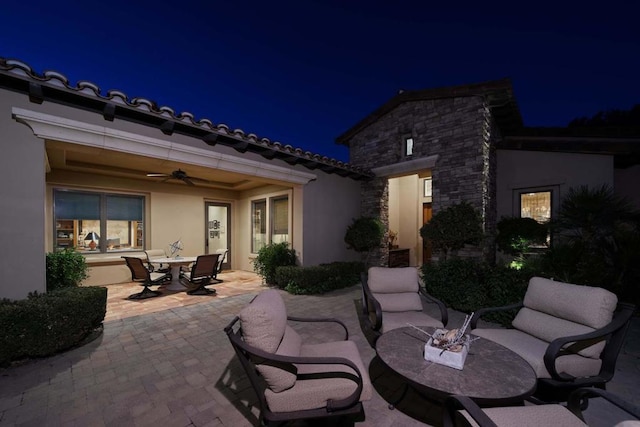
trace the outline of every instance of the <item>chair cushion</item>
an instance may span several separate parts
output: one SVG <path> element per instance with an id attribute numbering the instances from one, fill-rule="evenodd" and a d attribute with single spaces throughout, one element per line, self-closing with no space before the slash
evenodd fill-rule
<path id="1" fill-rule="evenodd" d="M 588 426 L 576 416 L 563 406 L 556 404 L 544 404 L 546 405 L 486 408 L 482 410 L 498 427 L 507 426 L 529 427 L 548 426 L 579 427 Z M 465 417 L 468 422 L 471 426 L 479 426 L 466 411 L 463 410 L 458 413 Z"/>
<path id="2" fill-rule="evenodd" d="M 417 291 L 413 292 L 393 293 L 373 293 L 374 298 L 379 302 L 383 312 L 394 312 L 417 311 L 422 311 L 423 308 L 421 298 Z"/>
<path id="3" fill-rule="evenodd" d="M 287 318 L 286 309 L 284 302 L 278 291 L 274 289 L 270 289 L 262 292 L 256 296 L 250 304 L 241 310 L 239 314 L 242 330 L 244 340 L 250 345 L 267 352 L 273 353 L 277 350 L 284 335 Z"/>
<path id="4" fill-rule="evenodd" d="M 346 398 L 355 390 L 356 386 L 354 382 L 346 378 L 316 378 L 312 379 L 298 379 L 293 387 L 281 392 L 277 393 L 269 389 L 265 391 L 265 397 L 270 410 L 274 412 L 288 412 L 326 407 L 327 401 Z M 367 368 L 365 366 L 355 343 L 349 340 L 318 344 L 302 345 L 299 356 L 313 357 L 343 357 L 355 363 L 362 376 L 363 386 L 359 401 L 372 399 L 373 391 Z M 342 365 L 312 365 L 298 364 L 298 375 L 339 371 L 353 373 L 352 369 Z"/>
<path id="5" fill-rule="evenodd" d="M 595 328 L 600 328 L 610 323 L 617 305 L 617 298 L 615 294 L 601 288 L 564 283 L 538 277 L 532 277 L 529 282 L 528 288 L 523 301 L 524 306 L 534 310 L 543 312 L 553 316 Z"/>
<path id="6" fill-rule="evenodd" d="M 370 267 L 368 271 L 368 276 L 367 283 L 372 293 L 389 293 L 418 292 L 419 286 L 419 277 L 418 270 L 414 267 L 393 268 L 379 267 Z"/>
<path id="7" fill-rule="evenodd" d="M 149 260 L 151 260 L 155 258 L 166 258 L 167 256 L 164 250 L 162 249 L 151 249 L 145 251 Z"/>
<path id="8" fill-rule="evenodd" d="M 256 368 L 264 378 L 269 388 L 275 392 L 280 392 L 290 388 L 295 384 L 297 371 L 296 367 L 293 365 L 286 366 L 285 368 L 267 365 L 268 364 L 257 364 Z M 283 338 L 275 354 L 286 356 L 299 356 L 302 342 L 300 335 L 287 324 Z"/>
<path id="9" fill-rule="evenodd" d="M 443 328 L 444 326 L 442 322 L 421 311 L 407 311 L 405 312 L 385 312 L 383 315 L 382 333 L 384 333 L 394 329 L 407 326 L 407 323 L 416 326 L 429 326 L 437 328 Z"/>
<path id="10" fill-rule="evenodd" d="M 472 334 L 478 336 L 483 337 L 502 345 L 513 351 L 519 355 L 529 363 L 535 372 L 537 378 L 552 378 L 544 364 L 544 355 L 548 346 L 548 343 L 524 332 L 514 329 L 491 328 L 489 329 L 473 329 Z M 601 359 L 594 359 L 581 356 L 577 354 L 563 355 L 556 359 L 556 370 L 561 373 L 564 372 L 577 377 L 598 375 L 602 363 Z"/>
<path id="11" fill-rule="evenodd" d="M 594 331 L 594 328 L 552 316 L 548 314 L 537 311 L 524 307 L 517 314 L 512 323 L 513 327 L 549 343 L 557 338 L 582 334 Z M 572 352 L 586 357 L 599 358 L 602 351 L 605 345 L 605 336 L 600 339 L 584 342 L 569 344 L 565 349 Z"/>

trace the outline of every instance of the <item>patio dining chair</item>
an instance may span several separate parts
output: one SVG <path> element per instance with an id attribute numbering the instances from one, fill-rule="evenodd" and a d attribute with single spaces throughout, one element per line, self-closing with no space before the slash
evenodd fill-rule
<path id="1" fill-rule="evenodd" d="M 189 271 L 180 272 L 181 276 L 180 278 L 186 286 L 193 285 L 191 289 L 187 290 L 187 294 L 192 295 L 212 295 L 216 293 L 216 289 L 210 289 L 206 288 L 217 275 L 218 262 L 220 255 L 216 253 L 213 254 L 201 255 L 197 257 L 195 262 Z"/>
<path id="2" fill-rule="evenodd" d="M 137 257 L 129 257 L 123 256 L 123 258 L 132 275 L 132 281 L 140 283 L 144 288 L 141 292 L 130 295 L 127 299 L 144 299 L 154 297 L 161 295 L 161 292 L 151 290 L 148 286 L 155 285 L 159 285 L 171 280 L 172 276 L 170 273 L 151 272 L 146 268 L 142 259 Z"/>
<path id="3" fill-rule="evenodd" d="M 150 249 L 145 251 L 147 267 L 151 272 L 170 272 L 170 266 L 160 263 L 154 262 L 154 259 L 162 258 L 166 258 L 167 256 L 166 252 L 162 249 Z"/>
<path id="4" fill-rule="evenodd" d="M 587 387 L 574 390 L 569 396 L 566 406 L 558 404 L 546 404 L 502 407 L 480 408 L 470 397 L 454 395 L 449 397 L 445 402 L 445 410 L 443 414 L 443 427 L 463 426 L 484 427 L 530 427 L 547 426 L 582 427 L 588 426 L 585 421 L 583 411 L 590 405 L 583 403 L 590 398 L 601 398 L 628 414 L 626 418 L 634 418 L 617 423 L 614 427 L 623 427 L 640 426 L 640 408 L 609 392 L 600 389 Z"/>

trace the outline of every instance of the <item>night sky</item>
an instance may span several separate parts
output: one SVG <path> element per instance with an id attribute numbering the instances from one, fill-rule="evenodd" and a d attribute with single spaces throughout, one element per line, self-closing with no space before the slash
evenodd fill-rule
<path id="1" fill-rule="evenodd" d="M 93 2 L 37 1 L 13 1 L 0 5 L 0 56 L 24 61 L 38 72 L 54 70 L 66 75 L 72 83 L 85 79 L 98 85 L 104 94 L 111 89 L 121 90 L 130 97 L 145 97 L 180 112 L 189 111 L 198 119 L 202 118 L 346 162 L 349 150 L 336 144 L 334 139 L 400 91 L 473 83 L 509 77 L 526 126 L 565 126 L 571 119 L 609 109 L 628 109 L 640 102 L 640 27 L 638 9 L 632 1 L 618 2 L 517 2 L 349 1 L 175 1 L 171 2 L 123 0 Z"/>

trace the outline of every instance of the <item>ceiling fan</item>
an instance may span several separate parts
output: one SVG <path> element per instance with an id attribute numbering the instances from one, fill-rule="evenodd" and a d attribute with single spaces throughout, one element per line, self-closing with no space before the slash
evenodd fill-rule
<path id="1" fill-rule="evenodd" d="M 169 174 L 163 173 L 147 173 L 146 176 L 151 177 L 162 177 L 166 178 L 160 182 L 165 182 L 174 179 L 179 180 L 185 182 L 187 185 L 194 186 L 194 182 L 201 182 L 206 183 L 210 181 L 203 179 L 194 177 L 190 177 L 185 171 L 179 170 L 175 170 Z"/>

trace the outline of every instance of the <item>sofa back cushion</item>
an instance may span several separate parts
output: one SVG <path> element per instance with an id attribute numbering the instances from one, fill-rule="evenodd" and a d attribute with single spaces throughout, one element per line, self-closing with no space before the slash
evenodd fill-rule
<path id="1" fill-rule="evenodd" d="M 524 306 L 518 313 L 512 323 L 513 327 L 549 343 L 557 338 L 587 333 L 604 326 L 611 321 L 617 302 L 617 297 L 610 292 L 603 289 L 564 283 L 538 277 L 534 277 L 530 280 L 528 289 L 524 299 Z M 604 339 L 600 339 L 571 345 L 566 350 L 591 358 L 599 358 L 605 344 Z"/>
<path id="2" fill-rule="evenodd" d="M 610 323 L 617 305 L 617 296 L 611 292 L 602 288 L 563 283 L 539 277 L 534 277 L 530 279 L 528 288 L 524 298 L 524 306 L 534 310 L 543 312 L 553 316 L 595 328 L 600 328 Z"/>
<path id="3" fill-rule="evenodd" d="M 370 290 L 374 293 L 389 293 L 418 292 L 419 286 L 419 277 L 417 268 L 413 267 L 392 268 L 380 267 L 370 267 L 368 271 L 368 278 L 367 282 Z"/>
<path id="4" fill-rule="evenodd" d="M 373 295 L 380 304 L 383 312 L 422 311 L 422 302 L 418 293 L 419 287 L 419 278 L 418 271 L 415 267 L 395 268 L 371 267 L 369 270 L 367 283 Z"/>

